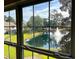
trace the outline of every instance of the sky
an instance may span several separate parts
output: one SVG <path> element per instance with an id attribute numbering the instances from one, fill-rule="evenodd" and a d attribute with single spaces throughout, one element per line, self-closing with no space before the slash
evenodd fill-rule
<path id="1" fill-rule="evenodd" d="M 48 7 L 49 6 L 48 2 L 43 3 L 34 5 L 34 16 L 38 15 L 42 18 L 48 18 L 49 13 L 48 10 L 49 10 Z M 50 9 L 51 11 L 55 9 L 60 13 L 63 13 L 61 14 L 65 17 L 70 16 L 68 15 L 68 11 L 66 12 L 61 12 L 60 7 L 62 6 L 59 1 L 60 0 L 54 0 L 50 2 Z M 33 17 L 33 6 L 27 6 L 29 7 L 25 7 L 22 9 L 23 15 L 23 20 L 27 22 L 30 18 L 32 15 Z M 15 10 L 11 10 L 13 11 L 10 11 L 10 16 L 12 16 L 15 20 L 16 18 L 16 17 L 15 13 L 16 15 Z M 5 15 L 9 16 L 9 12 L 5 12 Z"/>

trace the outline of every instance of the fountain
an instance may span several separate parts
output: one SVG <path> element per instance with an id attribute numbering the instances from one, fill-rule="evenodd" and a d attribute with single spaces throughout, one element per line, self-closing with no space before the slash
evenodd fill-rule
<path id="1" fill-rule="evenodd" d="M 66 31 L 65 33 L 61 33 L 59 29 L 58 30 L 58 26 L 55 33 L 54 32 L 54 37 L 58 45 L 60 41 L 61 41 L 62 37 L 68 34 L 70 32 Z"/>
<path id="2" fill-rule="evenodd" d="M 54 32 L 54 37 L 58 45 L 59 41 L 61 41 L 61 38 L 65 35 L 62 34 L 58 28 L 58 26 L 55 33 Z"/>

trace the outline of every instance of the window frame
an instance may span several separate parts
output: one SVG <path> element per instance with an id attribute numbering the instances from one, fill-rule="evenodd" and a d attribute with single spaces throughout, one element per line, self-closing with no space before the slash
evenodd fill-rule
<path id="1" fill-rule="evenodd" d="M 71 38 L 72 40 L 71 41 L 72 43 L 71 43 L 72 48 L 71 48 L 72 56 L 69 56 L 68 54 L 62 54 L 62 53 L 52 52 L 52 51 L 50 51 L 49 50 L 47 51 L 47 50 L 39 49 L 39 48 L 34 48 L 35 47 L 25 46 L 25 45 L 23 45 L 24 43 L 23 44 L 22 21 L 23 21 L 22 9 L 23 7 L 31 6 L 32 5 L 34 9 L 34 5 L 36 5 L 36 4 L 44 3 L 44 2 L 49 2 L 49 11 L 50 11 L 50 1 L 49 0 L 39 0 L 39 1 L 34 2 L 32 1 L 32 3 L 29 2 L 29 3 L 23 3 L 23 2 L 20 2 L 20 3 L 18 2 L 18 4 L 8 5 L 4 7 L 4 10 L 5 12 L 11 10 L 15 9 L 16 10 L 16 18 L 17 20 L 16 20 L 16 28 L 17 28 L 17 43 L 9 42 L 8 41 L 4 41 L 4 44 L 16 47 L 16 59 L 23 59 L 24 56 L 23 56 L 25 54 L 23 53 L 23 49 L 29 50 L 33 52 L 37 52 L 37 53 L 44 54 L 44 55 L 51 56 L 51 57 L 55 57 L 59 59 L 63 59 L 63 58 L 67 59 L 68 58 L 62 57 L 62 56 L 70 57 L 70 58 L 75 58 L 75 49 L 74 48 L 75 48 L 75 11 L 74 10 L 76 8 L 72 7 L 72 16 L 71 16 L 72 22 L 71 22 Z M 49 12 L 49 16 L 50 16 L 50 12 Z M 33 11 L 33 14 L 34 14 L 34 11 Z M 22 3 L 21 5 L 20 3 Z M 50 53 L 53 53 L 53 54 Z M 19 30 L 19 29 L 21 29 Z M 50 29 L 49 30 L 50 31 Z M 74 2 L 74 1 L 73 2 Z M 74 5 L 74 4 L 73 4 Z M 50 21 L 49 21 L 50 22 Z M 19 40 L 18 40 L 19 39 Z M 49 41 L 50 42 L 50 41 Z M 49 46 L 50 47 L 50 46 Z M 29 48 L 28 47 L 29 47 Z M 56 54 L 57 53 L 57 54 Z M 53 55 L 54 54 L 54 55 Z M 58 54 L 58 55 L 57 55 Z M 61 56 L 60 55 L 61 55 Z"/>

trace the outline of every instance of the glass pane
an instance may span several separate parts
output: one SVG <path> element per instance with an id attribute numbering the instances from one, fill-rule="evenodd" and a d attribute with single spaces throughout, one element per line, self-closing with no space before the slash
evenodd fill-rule
<path id="1" fill-rule="evenodd" d="M 7 46 L 9 45 L 4 45 L 4 58 L 7 59 L 16 59 L 16 48 L 15 47 Z"/>
<path id="2" fill-rule="evenodd" d="M 46 30 L 43 29 L 46 29 L 41 27 L 39 28 L 40 27 L 35 27 L 34 30 L 34 37 L 26 43 L 28 43 L 28 44 L 34 47 L 44 49 L 48 49 L 49 47 L 49 35 Z M 47 34 L 46 35 L 46 33 L 47 33 Z"/>
<path id="3" fill-rule="evenodd" d="M 24 40 L 24 44 L 25 44 L 29 45 L 27 43 L 32 37 L 33 39 L 33 7 L 31 6 L 27 7 L 24 7 L 23 10 L 23 34 Z"/>
<path id="4" fill-rule="evenodd" d="M 24 50 L 24 59 L 32 59 L 32 52 L 27 50 Z"/>
<path id="5" fill-rule="evenodd" d="M 56 59 L 58 58 L 50 57 L 48 58 L 51 59 Z"/>
<path id="6" fill-rule="evenodd" d="M 17 39 L 16 41 L 17 38 L 16 31 L 17 33 L 16 28 L 16 11 L 14 10 L 9 11 L 5 12 L 4 17 L 4 36 L 6 41 L 7 41 L 15 42 L 16 44 Z"/>
<path id="7" fill-rule="evenodd" d="M 49 55 L 49 57 L 45 55 L 37 53 L 34 52 L 34 54 L 33 58 L 36 59 L 49 59 L 47 58 L 51 59 L 55 59 L 57 58 L 51 57 Z"/>
<path id="8" fill-rule="evenodd" d="M 4 45 L 4 57 L 5 59 L 9 59 L 9 54 L 8 51 L 9 53 L 8 49 L 8 45 Z"/>
<path id="9" fill-rule="evenodd" d="M 50 38 L 52 41 L 50 43 L 50 50 L 58 52 L 60 52 L 60 51 L 64 53 L 69 53 L 70 55 L 71 51 L 71 18 L 69 12 L 70 11 L 72 10 L 68 9 L 66 8 L 68 7 L 62 7 L 62 6 L 59 1 L 60 0 L 53 0 L 55 1 L 51 1 L 50 4 Z M 61 7 L 64 8 L 65 8 L 62 12 Z M 63 2 L 64 4 L 64 1 Z M 65 2 L 66 2 L 66 1 L 65 0 Z M 69 1 L 69 3 L 70 3 L 70 2 Z M 67 9 L 67 10 L 66 11 L 66 9 Z"/>
<path id="10" fill-rule="evenodd" d="M 23 34 L 24 38 L 24 45 L 30 45 L 28 43 L 33 37 L 33 32 L 29 32 L 29 31 L 28 29 L 28 32 L 24 32 Z M 28 28 L 30 29 L 32 28 Z"/>
<path id="11" fill-rule="evenodd" d="M 10 22 L 8 20 L 9 15 L 9 11 L 8 11 L 4 13 L 4 40 L 6 41 L 10 41 L 10 34 L 9 36 L 10 30 L 9 32 L 10 28 L 9 26 Z"/>
<path id="12" fill-rule="evenodd" d="M 15 47 L 11 47 L 10 45 L 10 52 L 9 50 L 10 54 L 10 59 L 16 59 L 16 48 Z"/>
<path id="13" fill-rule="evenodd" d="M 34 5 L 34 26 L 46 26 L 46 24 L 48 21 L 48 13 L 49 15 L 48 10 L 49 12 L 48 6 L 48 2 L 44 3 L 42 3 L 40 4 Z"/>
<path id="14" fill-rule="evenodd" d="M 42 54 L 34 53 L 34 57 L 32 58 L 37 59 L 48 59 L 48 56 Z"/>
<path id="15" fill-rule="evenodd" d="M 11 10 L 10 13 L 10 18 L 9 16 L 10 20 L 10 29 L 11 35 L 10 33 L 11 37 L 11 42 L 15 42 L 16 44 L 17 40 L 17 36 L 16 31 L 17 33 L 16 26 L 16 11 L 15 10 Z"/>

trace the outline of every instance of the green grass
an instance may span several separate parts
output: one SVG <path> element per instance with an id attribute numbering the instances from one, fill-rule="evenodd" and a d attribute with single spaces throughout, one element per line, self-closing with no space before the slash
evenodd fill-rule
<path id="1" fill-rule="evenodd" d="M 11 47 L 10 45 L 9 50 L 8 52 L 8 46 L 6 45 L 4 45 L 4 55 L 5 57 L 9 57 L 9 53 L 8 53 L 10 50 L 10 59 L 16 59 L 16 48 L 15 47 Z M 24 58 L 28 57 L 32 57 L 32 52 L 27 50 L 24 50 Z M 24 39 L 29 38 L 27 39 L 31 39 L 33 37 L 32 33 L 27 33 L 29 34 L 25 34 L 23 35 Z M 11 34 L 11 42 L 13 42 L 17 43 L 16 38 L 17 40 L 17 36 L 13 34 Z M 47 56 L 36 53 L 34 53 L 34 56 L 40 57 L 42 59 L 47 59 Z M 4 35 L 4 36 L 7 42 L 8 41 L 9 41 L 10 36 L 8 34 Z M 37 36 L 41 33 L 35 33 L 35 36 Z M 50 57 L 50 59 L 54 59 L 56 58 Z M 24 40 L 24 41 L 25 41 L 26 40 Z M 24 42 L 24 44 L 25 44 L 25 43 Z"/>
<path id="2" fill-rule="evenodd" d="M 8 50 L 8 46 L 7 45 L 4 45 L 4 55 L 5 57 L 9 57 L 9 54 L 10 54 L 10 59 L 16 59 L 16 48 L 15 47 L 11 47 L 10 45 Z M 9 50 L 9 51 L 8 51 Z"/>
<path id="3" fill-rule="evenodd" d="M 4 37 L 6 41 L 10 41 L 10 37 L 11 38 L 11 42 L 13 42 L 17 43 L 17 39 L 16 41 L 17 37 L 17 36 L 13 34 L 11 34 L 11 37 L 9 34 L 5 34 Z"/>

